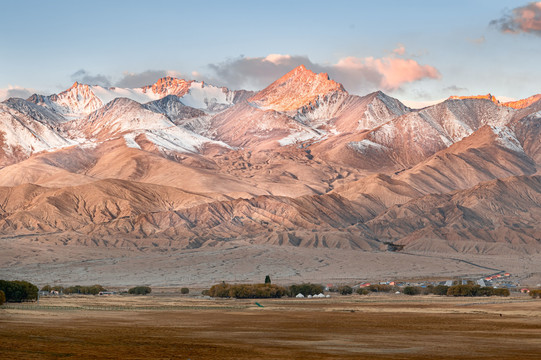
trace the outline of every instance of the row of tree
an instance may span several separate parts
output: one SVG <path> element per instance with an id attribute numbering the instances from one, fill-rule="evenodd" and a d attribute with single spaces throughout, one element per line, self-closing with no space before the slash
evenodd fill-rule
<path id="1" fill-rule="evenodd" d="M 11 302 L 15 302 L 32 301 L 38 299 L 38 287 L 33 284 L 26 281 L 14 281 L 0 280 L 0 290 L 3 294 L 3 296 L 0 296 L 5 301 Z"/>

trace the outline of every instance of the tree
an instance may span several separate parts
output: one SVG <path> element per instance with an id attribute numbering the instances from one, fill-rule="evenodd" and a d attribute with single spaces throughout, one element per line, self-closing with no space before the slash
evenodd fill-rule
<path id="1" fill-rule="evenodd" d="M 31 300 L 36 300 L 38 296 L 38 288 L 33 284 L 26 281 L 12 281 L 0 280 L 0 290 L 3 291 L 6 299 L 6 301 L 15 302 L 19 302 Z"/>
<path id="2" fill-rule="evenodd" d="M 183 295 L 189 294 L 189 288 L 184 287 L 182 288 L 181 289 L 181 294 L 185 294 Z"/>
<path id="3" fill-rule="evenodd" d="M 0 292 L 0 305 L 2 305 L 6 302 L 6 298 L 4 293 L 1 289 Z"/>
<path id="4" fill-rule="evenodd" d="M 145 295 L 151 293 L 151 288 L 147 286 L 138 286 L 136 287 L 130 288 L 128 291 L 129 294 L 141 295 Z"/>
<path id="5" fill-rule="evenodd" d="M 352 294 L 353 290 L 350 286 L 346 285 L 338 287 L 338 290 L 341 295 L 348 295 Z"/>
<path id="6" fill-rule="evenodd" d="M 361 287 L 356 290 L 356 292 L 357 294 L 362 295 L 368 295 L 370 292 L 370 290 L 364 287 Z"/>
<path id="7" fill-rule="evenodd" d="M 443 285 L 438 285 L 434 287 L 432 291 L 435 295 L 447 295 L 447 291 L 448 293 L 449 286 Z"/>
<path id="8" fill-rule="evenodd" d="M 294 284 L 289 287 L 289 296 L 294 297 L 298 294 L 300 293 L 304 295 L 305 296 L 311 295 L 315 295 L 319 294 L 323 292 L 323 286 L 318 284 L 306 283 L 302 283 L 304 284 Z"/>
<path id="9" fill-rule="evenodd" d="M 421 293 L 421 288 L 416 286 L 406 286 L 403 291 L 404 294 L 407 295 L 417 295 Z"/>
<path id="10" fill-rule="evenodd" d="M 266 275 L 265 280 L 265 284 L 271 284 L 271 282 L 270 275 Z"/>

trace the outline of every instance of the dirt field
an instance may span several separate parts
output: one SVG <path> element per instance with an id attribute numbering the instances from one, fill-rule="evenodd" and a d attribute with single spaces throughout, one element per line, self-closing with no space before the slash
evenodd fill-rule
<path id="1" fill-rule="evenodd" d="M 541 302 L 524 296 L 508 298 L 473 298 L 467 299 L 430 296 L 378 295 L 354 296 L 304 300 L 288 299 L 258 301 L 265 307 L 258 307 L 253 300 L 209 300 L 194 298 L 163 296 L 135 297 L 118 296 L 104 297 L 67 297 L 41 300 L 39 306 L 32 304 L 27 308 L 0 308 L 0 359 L 55 359 L 59 358 L 90 359 L 357 359 L 516 359 L 535 358 L 541 354 Z"/>

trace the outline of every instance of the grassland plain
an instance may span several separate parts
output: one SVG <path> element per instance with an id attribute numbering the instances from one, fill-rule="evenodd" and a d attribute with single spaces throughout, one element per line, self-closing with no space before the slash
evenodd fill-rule
<path id="1" fill-rule="evenodd" d="M 5 359 L 54 359 L 58 358 L 91 359 L 360 359 L 523 359 L 538 356 L 541 352 L 541 301 L 524 296 L 513 296 L 509 298 L 455 298 L 431 296 L 394 295 L 336 296 L 329 299 L 289 299 L 261 300 L 262 308 L 255 305 L 254 301 L 228 299 L 216 300 L 168 295 L 138 297 L 128 296 L 75 296 L 41 299 L 39 304 L 10 305 L 0 309 L 0 358 Z"/>

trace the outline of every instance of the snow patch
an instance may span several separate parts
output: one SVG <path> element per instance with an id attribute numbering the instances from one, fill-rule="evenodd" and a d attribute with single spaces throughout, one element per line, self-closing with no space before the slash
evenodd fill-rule
<path id="1" fill-rule="evenodd" d="M 303 142 L 314 138 L 320 135 L 315 132 L 305 131 L 300 131 L 291 134 L 286 137 L 279 140 L 278 139 L 278 143 L 281 145 L 279 146 L 285 146 L 295 144 L 299 142 Z"/>
<path id="2" fill-rule="evenodd" d="M 499 127 L 491 126 L 491 128 L 498 138 L 496 139 L 498 144 L 511 150 L 517 152 L 524 152 L 524 150 L 513 132 L 507 127 Z"/>
<path id="3" fill-rule="evenodd" d="M 369 150 L 384 151 L 389 149 L 387 147 L 369 140 L 367 139 L 363 139 L 363 140 L 356 142 L 350 142 L 348 143 L 348 147 L 358 152 L 365 153 L 369 151 Z"/>
<path id="4" fill-rule="evenodd" d="M 128 147 L 137 149 L 141 149 L 141 148 L 137 143 L 135 140 L 135 138 L 137 134 L 135 133 L 128 133 L 130 134 L 126 134 L 123 136 L 126 144 Z"/>

